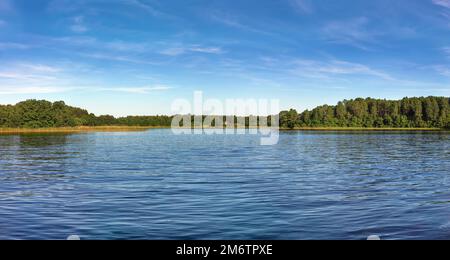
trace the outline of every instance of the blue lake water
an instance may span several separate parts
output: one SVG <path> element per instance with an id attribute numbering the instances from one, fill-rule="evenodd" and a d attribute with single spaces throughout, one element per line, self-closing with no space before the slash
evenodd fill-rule
<path id="1" fill-rule="evenodd" d="M 168 130 L 152 130 L 147 132 L 113 133 L 95 133 L 64 135 L 0 135 L 0 239 L 65 239 L 68 235 L 77 234 L 83 239 L 364 239 L 369 235 L 379 235 L 386 239 L 450 239 L 450 133 L 356 132 L 352 133 L 322 132 L 282 132 L 279 144 L 274 146 L 259 146 L 259 136 L 243 135 L 195 135 L 175 136 Z"/>

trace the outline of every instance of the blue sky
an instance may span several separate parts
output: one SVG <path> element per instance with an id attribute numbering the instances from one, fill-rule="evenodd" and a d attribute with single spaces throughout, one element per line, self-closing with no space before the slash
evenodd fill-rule
<path id="1" fill-rule="evenodd" d="M 192 99 L 193 91 L 203 90 L 206 98 L 280 98 L 282 108 L 294 108 L 301 110 L 323 104 L 334 104 L 340 100 L 366 96 L 395 99 L 407 96 L 450 96 L 450 0 L 244 0 L 240 1 L 216 0 L 0 0 L 0 104 L 11 103 L 32 98 L 65 101 L 70 104 L 86 108 L 95 113 L 120 115 L 137 114 L 169 114 L 172 101 L 177 98 Z"/>

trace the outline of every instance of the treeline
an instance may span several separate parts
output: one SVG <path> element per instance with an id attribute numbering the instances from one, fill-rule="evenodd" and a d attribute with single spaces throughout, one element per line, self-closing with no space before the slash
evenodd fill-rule
<path id="1" fill-rule="evenodd" d="M 397 101 L 385 100 L 368 98 L 364 99 L 360 98 L 352 100 L 347 100 L 340 102 L 335 106 L 330 106 L 326 105 L 318 107 L 310 111 L 308 110 L 300 114 L 294 110 L 280 112 L 280 125 L 287 128 L 306 127 L 354 127 L 381 128 L 385 127 L 394 128 L 446 128 L 450 129 L 450 98 L 444 97 L 422 97 L 420 98 L 407 98 Z"/>
<path id="2" fill-rule="evenodd" d="M 0 127 L 5 128 L 41 128 L 64 127 L 91 126 L 170 126 L 171 122 L 171 117 L 167 116 L 133 116 L 121 118 L 116 118 L 112 116 L 108 115 L 97 116 L 90 113 L 86 110 L 74 107 L 68 106 L 63 102 L 51 102 L 40 100 L 29 100 L 13 105 L 0 105 Z"/>
<path id="3" fill-rule="evenodd" d="M 397 101 L 384 100 L 367 98 L 341 101 L 335 106 L 326 105 L 299 113 L 295 110 L 284 111 L 279 114 L 280 126 L 284 128 L 309 127 L 360 127 L 381 128 L 385 127 L 396 128 L 450 128 L 450 98 L 444 97 L 423 97 L 419 98 L 407 98 Z M 62 102 L 51 102 L 40 100 L 29 100 L 13 105 L 0 105 L 0 128 L 42 128 L 88 126 L 171 126 L 172 116 L 133 116 L 117 118 L 110 115 L 97 116 L 83 109 L 69 106 Z M 246 126 L 254 120 L 247 116 L 244 120 Z M 235 117 L 235 124 L 239 126 L 242 118 Z M 191 116 L 193 123 L 195 117 Z"/>

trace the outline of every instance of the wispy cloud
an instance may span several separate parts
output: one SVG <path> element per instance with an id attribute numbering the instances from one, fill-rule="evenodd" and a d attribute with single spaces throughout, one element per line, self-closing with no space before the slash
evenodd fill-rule
<path id="1" fill-rule="evenodd" d="M 436 65 L 432 67 L 435 69 L 434 70 L 441 75 L 446 77 L 450 77 L 450 67 L 445 65 Z"/>
<path id="2" fill-rule="evenodd" d="M 88 36 L 67 36 L 69 37 L 53 38 L 47 40 L 59 43 L 63 43 L 63 44 L 76 46 L 88 48 L 94 50 L 100 50 L 104 51 L 107 50 L 130 53 L 131 52 L 145 52 L 150 50 L 152 48 L 147 43 L 143 42 L 138 43 L 134 42 L 118 41 L 120 40 L 110 41 L 102 41 L 96 38 Z"/>
<path id="3" fill-rule="evenodd" d="M 160 65 L 168 63 L 167 59 L 163 60 L 160 56 L 160 51 L 163 47 L 158 45 L 157 43 L 145 42 L 108 41 L 103 41 L 93 37 L 81 36 L 69 36 L 71 37 L 53 38 L 45 38 L 45 45 L 51 47 L 56 45 L 60 49 L 66 49 L 72 54 L 76 54 L 82 57 L 93 59 L 114 61 L 148 65 Z M 79 51 L 73 51 L 74 46 Z"/>
<path id="4" fill-rule="evenodd" d="M 450 10 L 450 0 L 432 0 L 432 2 L 436 5 L 443 6 L 441 7 L 449 8 Z"/>
<path id="5" fill-rule="evenodd" d="M 12 71 L 2 71 L 4 72 L 0 72 L 0 79 L 10 79 L 23 81 L 38 80 L 52 80 L 57 79 L 54 77 L 45 75 L 37 74 L 33 74 L 20 72 Z"/>
<path id="6" fill-rule="evenodd" d="M 373 43 L 375 39 L 374 34 L 367 29 L 369 19 L 365 17 L 359 17 L 359 18 L 343 21 L 334 21 L 329 23 L 323 28 L 323 32 L 328 40 L 335 43 L 349 45 L 365 50 L 371 49 L 367 46 Z"/>
<path id="7" fill-rule="evenodd" d="M 271 75 L 273 82 L 271 83 L 281 82 L 288 79 L 297 82 L 317 82 L 335 84 L 339 81 L 350 84 L 356 80 L 375 80 L 399 83 L 401 80 L 397 77 L 379 68 L 376 68 L 371 65 L 333 58 L 307 59 L 285 56 L 262 56 L 258 65 L 249 65 L 244 62 L 234 61 L 228 61 L 220 66 L 225 67 L 227 72 L 233 72 L 234 75 L 249 74 L 257 74 L 266 76 Z M 270 84 L 274 86 L 277 84 Z"/>
<path id="8" fill-rule="evenodd" d="M 359 75 L 376 77 L 385 80 L 394 80 L 394 78 L 387 73 L 372 68 L 366 65 L 344 61 L 334 60 L 326 62 L 310 60 L 297 60 L 295 63 L 295 69 L 291 70 L 293 73 L 302 77 L 317 78 L 321 79 L 330 77 L 338 75 Z"/>
<path id="9" fill-rule="evenodd" d="M 75 45 L 82 46 L 80 45 L 87 46 L 91 46 L 97 44 L 98 44 L 98 42 L 96 38 L 85 36 L 66 36 L 68 37 L 52 38 L 45 38 L 44 40 L 53 42 L 59 44 L 61 43 L 69 45 Z"/>
<path id="10" fill-rule="evenodd" d="M 450 0 L 432 0 L 433 3 L 438 6 L 441 7 L 442 11 L 441 9 L 440 16 L 445 20 L 443 21 L 447 26 L 447 28 L 450 28 Z"/>
<path id="11" fill-rule="evenodd" d="M 118 55 L 106 53 L 79 53 L 79 55 L 84 57 L 101 60 L 107 60 L 111 61 L 124 62 L 137 64 L 152 65 L 160 65 L 164 63 L 150 60 L 147 60 L 131 56 L 125 55 Z"/>
<path id="12" fill-rule="evenodd" d="M 46 86 L 35 86 L 31 87 L 23 86 L 15 86 L 14 88 L 8 87 L 4 87 L 0 85 L 0 95 L 17 95 L 38 94 L 44 94 L 59 93 L 74 90 L 73 88 L 50 87 Z"/>
<path id="13" fill-rule="evenodd" d="M 223 50 L 219 47 L 193 47 L 189 49 L 189 51 L 202 53 L 215 54 L 219 54 L 223 53 Z"/>
<path id="14" fill-rule="evenodd" d="M 57 79 L 57 73 L 63 70 L 62 69 L 45 65 L 40 64 L 24 63 L 18 63 L 20 64 L 9 65 L 0 70 L 0 79 L 9 79 L 16 80 L 22 82 L 28 82 L 33 81 L 44 80 L 49 81 Z"/>
<path id="15" fill-rule="evenodd" d="M 99 40 L 93 37 L 77 36 L 70 36 L 72 37 L 55 38 L 49 40 L 58 43 L 63 43 L 69 46 L 79 46 L 90 50 L 90 53 L 86 53 L 82 56 L 87 56 L 91 58 L 103 59 L 107 60 L 126 61 L 136 63 L 149 63 L 149 61 L 145 61 L 140 58 L 132 58 L 131 56 L 138 54 L 162 54 L 168 56 L 176 56 L 189 53 L 221 54 L 225 52 L 221 47 L 213 46 L 205 46 L 198 44 L 189 44 L 183 45 L 178 43 L 166 42 L 130 42 L 117 40 L 108 42 Z M 172 47 L 166 47 L 168 46 L 174 46 Z"/>
<path id="16" fill-rule="evenodd" d="M 450 58 L 450 47 L 446 47 L 442 48 L 443 53 L 448 57 Z"/>
<path id="17" fill-rule="evenodd" d="M 7 64 L 2 68 L 0 70 L 0 94 L 4 95 L 23 94 L 43 94 L 65 92 L 74 88 L 69 88 L 66 83 L 65 76 L 60 73 L 62 69 L 41 64 L 27 63 L 18 63 L 16 64 Z"/>
<path id="18" fill-rule="evenodd" d="M 229 15 L 217 14 L 213 14 L 212 13 L 211 18 L 217 22 L 221 23 L 228 26 L 237 28 L 242 29 L 247 29 L 248 27 L 239 22 L 236 18 Z"/>
<path id="19" fill-rule="evenodd" d="M 116 92 L 120 92 L 134 94 L 148 94 L 154 92 L 165 91 L 170 90 L 173 88 L 172 87 L 161 85 L 155 85 L 157 86 L 143 87 L 127 87 L 107 88 L 98 88 L 94 90 L 101 91 Z"/>
<path id="20" fill-rule="evenodd" d="M 70 28 L 73 32 L 80 33 L 84 33 L 84 32 L 88 31 L 88 29 L 85 24 L 84 21 L 84 17 L 82 16 L 77 16 L 72 19 L 72 24 L 70 27 Z"/>
<path id="21" fill-rule="evenodd" d="M 115 14 L 124 15 L 128 17 L 131 15 L 136 16 L 137 13 L 149 15 L 153 17 L 167 19 L 175 19 L 176 17 L 159 9 L 160 6 L 154 1 L 150 2 L 147 0 L 79 0 L 75 1 L 71 0 L 51 0 L 47 6 L 47 11 L 52 12 L 81 13 L 79 12 L 88 13 L 96 13 L 94 14 L 106 13 L 110 15 L 112 10 Z"/>
<path id="22" fill-rule="evenodd" d="M 125 0 L 125 3 L 131 6 L 137 7 L 138 8 L 144 10 L 153 15 L 160 15 L 160 12 L 150 5 L 142 2 L 139 0 Z"/>
<path id="23" fill-rule="evenodd" d="M 57 67 L 56 67 L 40 64 L 21 64 L 22 67 L 30 70 L 35 72 L 52 73 L 57 73 L 62 71 L 64 69 Z"/>
<path id="24" fill-rule="evenodd" d="M 176 56 L 184 54 L 186 50 L 184 48 L 174 47 L 175 48 L 170 48 L 160 51 L 160 54 L 170 56 Z"/>
<path id="25" fill-rule="evenodd" d="M 0 50 L 16 49 L 23 50 L 31 48 L 31 46 L 25 44 L 9 42 L 0 42 Z"/>
<path id="26" fill-rule="evenodd" d="M 145 2 L 141 0 L 125 0 L 122 2 L 130 6 L 134 7 L 139 10 L 142 10 L 146 12 L 155 17 L 162 18 L 174 18 L 173 16 L 156 8 L 156 7 L 147 2 Z"/>
<path id="27" fill-rule="evenodd" d="M 224 51 L 219 47 L 208 47 L 200 46 L 192 45 L 194 46 L 176 47 L 170 48 L 160 51 L 160 55 L 161 54 L 169 56 L 177 56 L 182 55 L 188 53 L 195 53 L 216 54 L 222 54 Z"/>
<path id="28" fill-rule="evenodd" d="M 149 50 L 150 48 L 149 44 L 143 43 L 128 42 L 122 41 L 114 41 L 110 42 L 104 43 L 104 46 L 109 49 L 117 51 L 128 52 L 145 52 Z"/>
<path id="29" fill-rule="evenodd" d="M 290 5 L 294 8 L 294 10 L 300 13 L 311 13 L 313 10 L 313 6 L 310 0 L 289 0 Z"/>
<path id="30" fill-rule="evenodd" d="M 134 94 L 149 94 L 155 92 L 167 91 L 173 88 L 166 85 L 158 84 L 140 87 L 129 87 L 121 85 L 110 87 L 108 83 L 100 81 L 94 78 L 87 77 L 81 80 L 78 76 L 82 70 L 81 65 L 73 64 L 57 63 L 63 67 L 29 62 L 30 63 L 23 62 L 21 63 L 7 64 L 2 68 L 0 68 L 0 95 L 31 95 L 70 92 L 76 91 L 80 93 L 83 92 L 116 92 Z M 91 70 L 85 73 L 93 73 Z"/>
<path id="31" fill-rule="evenodd" d="M 0 20 L 0 27 L 2 27 L 6 25 L 7 25 L 6 21 L 2 20 Z"/>
<path id="32" fill-rule="evenodd" d="M 273 34 L 265 30 L 260 29 L 243 22 L 236 16 L 224 13 L 218 12 L 211 12 L 213 13 L 209 15 L 210 19 L 216 22 L 224 25 L 230 27 L 241 30 L 259 34 L 268 35 L 273 35 Z"/>

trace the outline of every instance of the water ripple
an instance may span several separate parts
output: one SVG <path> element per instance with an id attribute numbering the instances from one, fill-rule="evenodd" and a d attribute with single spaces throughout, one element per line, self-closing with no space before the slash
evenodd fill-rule
<path id="1" fill-rule="evenodd" d="M 281 134 L 280 143 L 275 146 L 259 146 L 259 137 L 246 135 L 228 136 L 173 136 L 169 130 L 154 130 L 143 133 L 98 133 L 63 135 L 46 135 L 0 136 L 0 239 L 64 239 L 71 233 L 90 239 L 363 239 L 374 233 L 388 239 L 449 239 L 450 203 L 450 136 L 445 133 L 383 133 L 287 132 Z"/>

